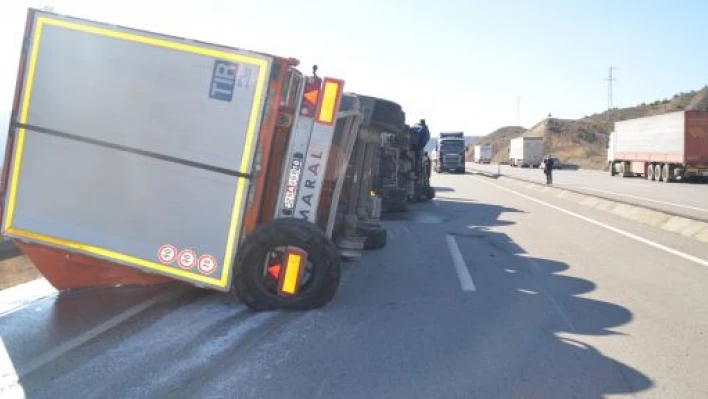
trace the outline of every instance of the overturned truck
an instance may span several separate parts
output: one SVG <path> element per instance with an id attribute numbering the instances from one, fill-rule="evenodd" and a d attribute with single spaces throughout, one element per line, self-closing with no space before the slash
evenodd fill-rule
<path id="1" fill-rule="evenodd" d="M 297 60 L 38 11 L 29 10 L 2 180 L 2 234 L 15 242 L 56 289 L 135 284 L 154 284 L 178 280 L 200 287 L 232 293 L 253 309 L 308 309 L 324 306 L 333 298 L 339 283 L 341 256 L 355 254 L 370 240 L 381 239 L 380 204 L 368 191 L 366 136 L 371 131 L 360 126 L 366 115 L 357 96 L 343 94 L 344 80 L 303 75 L 297 68 Z M 345 185 L 350 176 L 358 176 L 357 185 Z"/>
<path id="2" fill-rule="evenodd" d="M 412 128 L 404 124 L 405 116 L 398 104 L 388 102 L 387 109 L 388 123 L 384 132 L 381 136 L 379 155 L 374 166 L 376 176 L 372 184 L 373 192 L 379 194 L 382 200 L 382 213 L 394 213 L 406 211 L 408 203 L 426 201 L 435 197 L 435 191 L 430 185 L 430 171 L 431 165 L 424 148 L 430 136 L 422 135 L 418 126 Z M 396 118 L 396 114 L 401 116 Z"/>

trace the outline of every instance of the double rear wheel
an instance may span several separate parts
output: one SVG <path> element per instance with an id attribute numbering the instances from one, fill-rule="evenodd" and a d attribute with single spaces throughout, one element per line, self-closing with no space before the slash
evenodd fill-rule
<path id="1" fill-rule="evenodd" d="M 673 173 L 674 171 L 672 166 L 668 164 L 660 164 L 649 164 L 647 167 L 647 179 L 651 181 L 658 181 L 668 183 L 673 181 Z"/>

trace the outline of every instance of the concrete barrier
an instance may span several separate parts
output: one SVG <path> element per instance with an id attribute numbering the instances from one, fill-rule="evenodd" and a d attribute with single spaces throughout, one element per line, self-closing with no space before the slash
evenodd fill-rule
<path id="1" fill-rule="evenodd" d="M 575 190 L 551 186 L 517 177 L 500 175 L 472 168 L 477 173 L 497 178 L 499 180 L 579 204 L 591 208 L 612 214 L 617 216 L 689 238 L 708 243 L 708 222 L 670 213 L 665 211 L 626 202 Z"/>

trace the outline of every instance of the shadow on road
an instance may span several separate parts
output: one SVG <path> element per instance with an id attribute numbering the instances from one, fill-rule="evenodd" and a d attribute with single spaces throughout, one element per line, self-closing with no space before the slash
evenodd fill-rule
<path id="1" fill-rule="evenodd" d="M 496 180 L 501 176 L 495 172 L 489 172 L 476 170 L 468 168 L 467 169 L 465 173 L 468 175 L 478 176 Z"/>
<path id="2" fill-rule="evenodd" d="M 433 187 L 437 193 L 444 192 L 455 192 L 455 189 L 450 187 L 443 187 L 435 186 L 437 187 Z"/>
<path id="3" fill-rule="evenodd" d="M 603 398 L 611 394 L 635 393 L 653 387 L 652 381 L 637 369 L 605 355 L 586 341 L 583 337 L 621 335 L 613 329 L 632 321 L 632 312 L 621 305 L 583 297 L 597 288 L 594 282 L 581 278 L 564 275 L 571 267 L 566 263 L 534 257 L 505 234 L 493 231 L 492 227 L 514 224 L 503 218 L 505 213 L 520 211 L 495 205 L 447 199 L 446 205 L 442 211 L 456 215 L 447 228 L 449 234 L 453 234 L 467 264 L 475 272 L 475 280 L 480 288 L 476 295 L 485 296 L 485 307 L 493 307 L 493 315 L 482 314 L 469 328 L 489 328 L 495 337 L 489 337 L 479 334 L 477 342 L 469 345 L 477 351 L 486 353 L 485 360 L 476 365 L 487 369 L 470 388 L 481 397 L 567 398 L 573 397 L 592 398 Z M 495 385 L 494 379 L 504 375 L 506 385 Z"/>

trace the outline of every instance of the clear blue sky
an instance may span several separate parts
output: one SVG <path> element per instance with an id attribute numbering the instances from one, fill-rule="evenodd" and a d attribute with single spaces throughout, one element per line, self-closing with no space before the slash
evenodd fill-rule
<path id="1" fill-rule="evenodd" d="M 410 122 L 425 116 L 433 130 L 463 130 L 469 135 L 484 135 L 501 126 L 516 124 L 516 98 L 521 97 L 521 125 L 531 126 L 550 113 L 560 118 L 577 118 L 606 108 L 606 76 L 609 65 L 616 67 L 615 106 L 627 106 L 669 97 L 677 92 L 701 88 L 708 82 L 708 52 L 705 47 L 708 1 L 655 2 L 651 1 L 424 1 L 420 0 L 398 1 L 371 0 L 341 1 L 276 0 L 186 1 L 183 5 L 175 1 L 89 0 L 3 0 L 0 9 L 0 122 L 7 127 L 26 7 L 52 5 L 56 12 L 298 58 L 307 72 L 313 63 L 319 64 L 321 74 L 344 78 L 349 91 L 388 98 L 402 104 Z"/>

